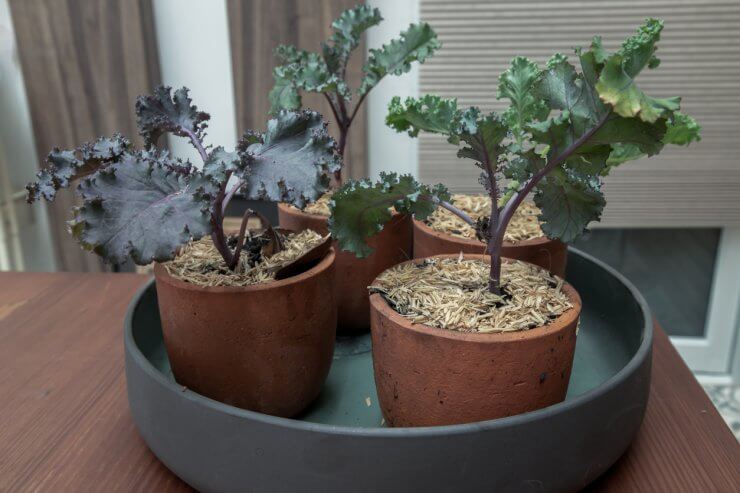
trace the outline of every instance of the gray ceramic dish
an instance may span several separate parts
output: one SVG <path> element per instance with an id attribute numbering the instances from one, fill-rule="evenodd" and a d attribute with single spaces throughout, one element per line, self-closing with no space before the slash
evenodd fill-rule
<path id="1" fill-rule="evenodd" d="M 629 446 L 641 424 L 648 398 L 651 363 L 652 321 L 647 305 L 635 288 L 619 273 L 582 252 L 570 250 L 567 276 L 584 301 L 574 367 L 567 399 L 563 403 L 522 415 L 471 424 L 422 428 L 384 428 L 374 391 L 369 336 L 338 340 L 333 367 L 321 396 L 303 415 L 294 419 L 278 418 L 236 408 L 212 400 L 183 388 L 172 378 L 162 340 L 154 285 L 151 281 L 132 300 L 125 322 L 125 343 L 127 386 L 132 415 L 146 443 L 165 465 L 190 485 L 202 491 L 386 491 L 494 491 L 498 492 L 573 491 L 584 487 L 611 466 Z"/>

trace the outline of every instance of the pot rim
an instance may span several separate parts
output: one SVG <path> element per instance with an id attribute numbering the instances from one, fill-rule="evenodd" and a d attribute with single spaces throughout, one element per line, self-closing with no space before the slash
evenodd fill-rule
<path id="1" fill-rule="evenodd" d="M 125 316 L 124 325 L 124 340 L 125 346 L 131 357 L 151 379 L 159 384 L 163 390 L 200 404 L 214 411 L 224 413 L 239 419 L 251 419 L 271 426 L 288 428 L 305 432 L 332 435 L 367 437 L 390 437 L 404 439 L 410 437 L 434 437 L 439 436 L 477 433 L 482 429 L 497 429 L 531 423 L 547 417 L 566 413 L 612 391 L 630 377 L 651 354 L 653 337 L 653 318 L 644 297 L 628 279 L 609 265 L 591 255 L 576 249 L 571 249 L 572 253 L 586 259 L 606 271 L 625 286 L 634 298 L 644 316 L 643 339 L 632 357 L 619 372 L 613 375 L 599 386 L 573 398 L 548 407 L 522 414 L 480 422 L 438 426 L 385 428 L 369 428 L 353 426 L 338 426 L 278 417 L 241 409 L 214 400 L 190 391 L 183 392 L 179 386 L 157 370 L 141 351 L 133 338 L 133 319 L 139 302 L 152 287 L 153 279 L 143 285 L 132 299 Z"/>
<path id="2" fill-rule="evenodd" d="M 308 213 L 289 204 L 279 202 L 277 207 L 286 213 L 295 215 L 300 216 L 307 216 L 312 219 L 319 220 L 323 220 L 328 221 L 331 217 L 318 214 Z M 391 220 L 394 221 L 401 217 L 405 216 L 405 214 L 401 214 L 393 210 Z"/>
<path id="3" fill-rule="evenodd" d="M 303 282 L 305 280 L 320 274 L 327 270 L 333 265 L 336 255 L 333 247 L 330 247 L 328 254 L 316 265 L 308 270 L 297 275 L 284 279 L 244 286 L 201 286 L 178 279 L 169 274 L 166 268 L 161 263 L 155 262 L 154 271 L 156 282 L 163 282 L 169 284 L 178 289 L 192 291 L 212 293 L 247 293 L 267 291 Z"/>
<path id="4" fill-rule="evenodd" d="M 413 322 L 404 317 L 391 307 L 382 295 L 374 292 L 370 297 L 370 303 L 372 307 L 395 324 L 418 334 L 435 336 L 444 339 L 477 343 L 481 344 L 509 342 L 524 340 L 534 340 L 564 329 L 576 321 L 580 316 L 582 304 L 580 296 L 573 286 L 564 280 L 563 290 L 574 306 L 561 314 L 548 324 L 530 329 L 505 332 L 482 333 L 472 332 L 464 332 L 440 328 Z M 431 258 L 458 258 L 460 254 L 442 254 L 416 259 L 412 259 L 390 268 L 410 263 L 419 263 Z M 463 254 L 463 258 L 468 259 L 485 261 L 490 259 L 488 255 L 474 254 Z M 504 257 L 504 261 L 514 260 Z"/>
<path id="5" fill-rule="evenodd" d="M 307 216 L 312 219 L 317 220 L 322 220 L 327 221 L 331 216 L 325 216 L 320 214 L 308 213 L 296 207 L 286 203 L 278 202 L 277 204 L 278 208 L 283 210 L 286 214 L 287 213 L 300 216 Z"/>
<path id="6" fill-rule="evenodd" d="M 485 247 L 485 243 L 477 240 L 456 237 L 449 234 L 437 231 L 427 225 L 422 221 L 413 217 L 414 228 L 428 235 L 440 238 L 446 241 L 456 243 L 467 246 L 476 247 L 480 246 Z M 548 236 L 544 236 L 516 242 L 506 241 L 503 242 L 503 247 L 513 247 L 538 246 L 559 241 L 547 237 Z"/>

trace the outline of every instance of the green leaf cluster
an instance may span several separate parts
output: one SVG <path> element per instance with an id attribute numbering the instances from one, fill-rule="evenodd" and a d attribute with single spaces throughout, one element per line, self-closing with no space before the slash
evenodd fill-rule
<path id="1" fill-rule="evenodd" d="M 368 257 L 374 250 L 367 243 L 369 238 L 382 230 L 384 225 L 390 221 L 394 213 L 413 214 L 419 219 L 425 219 L 436 207 L 436 200 L 449 200 L 450 196 L 446 188 L 441 185 L 430 187 L 420 184 L 410 175 L 398 175 L 394 173 L 381 173 L 379 180 L 375 184 L 368 180 L 350 181 L 334 193 L 330 204 L 331 214 L 329 229 L 332 235 L 338 242 L 340 248 L 354 253 L 359 257 Z"/>
<path id="2" fill-rule="evenodd" d="M 332 24 L 333 34 L 321 46 L 321 52 L 310 52 L 284 45 L 278 46 L 274 53 L 282 63 L 273 70 L 274 85 L 269 95 L 271 113 L 275 114 L 282 109 L 295 110 L 301 107 L 301 92 L 325 93 L 337 106 L 346 106 L 351 100 L 353 92 L 345 80 L 347 64 L 352 54 L 360 44 L 362 34 L 368 29 L 379 24 L 383 19 L 378 9 L 364 4 L 344 11 Z M 396 38 L 378 49 L 371 49 L 369 57 L 363 68 L 363 77 L 356 93 L 362 98 L 387 75 L 400 75 L 409 71 L 413 62 L 422 63 L 440 47 L 436 34 L 427 23 L 411 24 L 411 25 Z M 349 114 L 342 117 L 349 118 Z"/>
<path id="3" fill-rule="evenodd" d="M 556 54 L 542 68 L 526 57 L 514 57 L 510 66 L 498 79 L 497 97 L 511 103 L 502 114 L 485 114 L 476 107 L 460 108 L 456 99 L 429 95 L 408 99 L 392 98 L 385 123 L 392 128 L 416 138 L 420 132 L 440 134 L 458 148 L 457 157 L 470 159 L 483 170 L 480 180 L 497 208 L 492 212 L 506 218 L 528 193 L 533 192 L 535 202 L 541 210 L 542 229 L 547 236 L 569 242 L 577 238 L 591 222 L 600 218 L 605 203 L 600 180 L 615 166 L 623 162 L 657 154 L 666 144 L 685 145 L 700 139 L 698 123 L 680 111 L 680 98 L 656 98 L 648 95 L 637 85 L 636 78 L 642 70 L 658 68 L 657 45 L 663 26 L 662 20 L 649 19 L 613 53 L 607 51 L 597 35 L 588 48 L 576 48 L 577 68 L 565 55 Z M 350 184 L 334 197 L 333 234 L 340 239 L 340 246 L 361 255 L 368 254 L 367 238 L 379 230 L 390 217 L 387 207 L 390 201 L 402 196 L 424 197 L 432 193 L 410 179 L 401 185 L 385 176 L 378 184 L 363 182 Z M 420 202 L 433 208 L 439 201 L 431 198 Z M 510 179 L 506 187 L 500 184 L 503 178 Z M 503 235 L 503 229 L 490 234 Z"/>
<path id="4" fill-rule="evenodd" d="M 523 57 L 514 57 L 510 66 L 499 78 L 497 97 L 508 100 L 510 105 L 501 116 L 492 113 L 484 116 L 477 108 L 458 109 L 456 100 L 430 95 L 404 101 L 394 97 L 390 104 L 386 121 L 390 127 L 415 137 L 422 131 L 446 135 L 449 142 L 459 147 L 458 156 L 470 159 L 485 170 L 481 180 L 491 197 L 499 199 L 500 208 L 505 210 L 509 199 L 519 195 L 510 186 L 503 190 L 497 183 L 503 177 L 515 180 L 524 192 L 533 191 L 535 201 L 542 211 L 543 230 L 548 236 L 569 242 L 577 238 L 591 221 L 599 219 L 605 203 L 601 190 L 601 179 L 615 166 L 623 162 L 659 153 L 666 144 L 685 145 L 700 139 L 698 122 L 680 112 L 680 97 L 656 98 L 648 95 L 637 85 L 636 78 L 642 70 L 658 68 L 657 45 L 663 26 L 662 20 L 648 19 L 615 53 L 608 53 L 597 35 L 588 49 L 576 48 L 578 68 L 563 54 L 555 54 L 542 69 L 533 61 Z"/>

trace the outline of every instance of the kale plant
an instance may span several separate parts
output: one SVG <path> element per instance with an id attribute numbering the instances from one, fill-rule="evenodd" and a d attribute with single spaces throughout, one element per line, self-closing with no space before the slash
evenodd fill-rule
<path id="1" fill-rule="evenodd" d="M 275 84 L 269 95 L 272 114 L 282 110 L 298 110 L 301 106 L 301 92 L 322 93 L 331 108 L 339 130 L 339 154 L 343 157 L 350 127 L 368 93 L 387 75 L 400 75 L 409 71 L 413 62 L 422 63 L 440 47 L 436 34 L 427 23 L 412 24 L 395 39 L 378 49 L 372 49 L 363 68 L 364 75 L 356 91 L 357 101 L 351 108 L 353 91 L 346 81 L 347 64 L 352 53 L 359 46 L 362 34 L 368 29 L 379 24 L 383 19 L 378 9 L 363 5 L 343 11 L 332 24 L 334 32 L 327 41 L 321 45 L 321 53 L 303 51 L 291 46 L 281 45 L 276 48 L 275 54 L 283 64 L 275 68 L 273 73 Z M 341 170 L 335 170 L 335 180 L 341 184 Z"/>
<path id="2" fill-rule="evenodd" d="M 503 114 L 484 114 L 477 108 L 459 109 L 456 100 L 430 95 L 402 102 L 395 97 L 390 104 L 386 124 L 415 138 L 420 131 L 443 134 L 451 144 L 459 147 L 458 157 L 472 159 L 482 170 L 480 180 L 491 200 L 491 215 L 477 222 L 447 202 L 449 195 L 442 185 L 433 189 L 420 185 L 410 178 L 385 175 L 374 185 L 367 181 L 349 183 L 334 194 L 330 229 L 342 248 L 363 256 L 370 252 L 365 239 L 380 230 L 390 217 L 388 206 L 394 206 L 401 212 L 412 212 L 422 221 L 437 205 L 446 208 L 474 227 L 479 238 L 487 243 L 487 252 L 491 257 L 489 290 L 500 293 L 501 250 L 505 231 L 516 209 L 532 191 L 538 208 L 543 231 L 548 237 L 572 243 L 592 221 L 599 220 L 605 201 L 601 189 L 601 178 L 622 162 L 657 154 L 667 144 L 686 145 L 699 139 L 699 126 L 692 118 L 680 112 L 680 98 L 655 99 L 642 91 L 634 79 L 643 69 L 657 69 L 656 45 L 664 24 L 659 20 L 649 19 L 614 53 L 607 53 L 598 37 L 594 37 L 589 49 L 576 49 L 580 72 L 561 54 L 554 55 L 542 70 L 535 62 L 523 57 L 514 58 L 509 69 L 500 76 L 497 97 L 509 99 L 510 105 Z"/>
<path id="3" fill-rule="evenodd" d="M 84 248 L 99 255 L 109 262 L 119 264 L 129 259 L 138 264 L 171 260 L 187 242 L 210 234 L 217 249 L 231 270 L 236 268 L 244 245 L 247 219 L 254 214 L 250 210 L 244 215 L 238 238 L 230 244 L 223 228 L 224 213 L 231 199 L 238 191 L 251 200 L 283 201 L 300 206 L 321 196 L 328 187 L 327 173 L 339 168 L 341 161 L 321 115 L 312 111 L 280 111 L 268 122 L 265 134 L 247 131 L 234 151 L 206 146 L 203 141 L 209 115 L 192 104 L 186 88 L 177 89 L 173 94 L 170 87 L 158 87 L 152 95 L 138 97 L 136 111 L 139 131 L 145 142 L 145 149 L 137 150 L 122 135 L 104 138 L 71 150 L 54 149 L 48 156 L 46 166 L 37 175 L 38 180 L 27 187 L 29 204 L 42 198 L 52 202 L 58 190 L 79 181 L 77 189 L 81 202 L 73 211 L 73 218 L 69 223 L 71 233 Z M 157 141 L 165 132 L 186 138 L 197 150 L 204 163 L 201 170 L 189 162 L 172 158 L 168 152 L 157 147 Z"/>

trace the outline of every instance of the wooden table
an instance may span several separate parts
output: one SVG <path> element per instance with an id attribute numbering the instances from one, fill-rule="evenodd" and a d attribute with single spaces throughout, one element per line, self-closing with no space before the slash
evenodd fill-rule
<path id="1" fill-rule="evenodd" d="M 125 389 L 122 330 L 124 311 L 132 296 L 148 277 L 132 274 L 84 274 L 0 273 L 0 491 L 42 491 L 65 492 L 100 491 L 189 491 L 189 487 L 167 470 L 146 447 L 130 417 Z M 622 459 L 591 487 L 589 491 L 638 492 L 740 492 L 740 446 L 661 329 L 656 328 L 651 396 L 643 426 L 634 444 Z"/>

